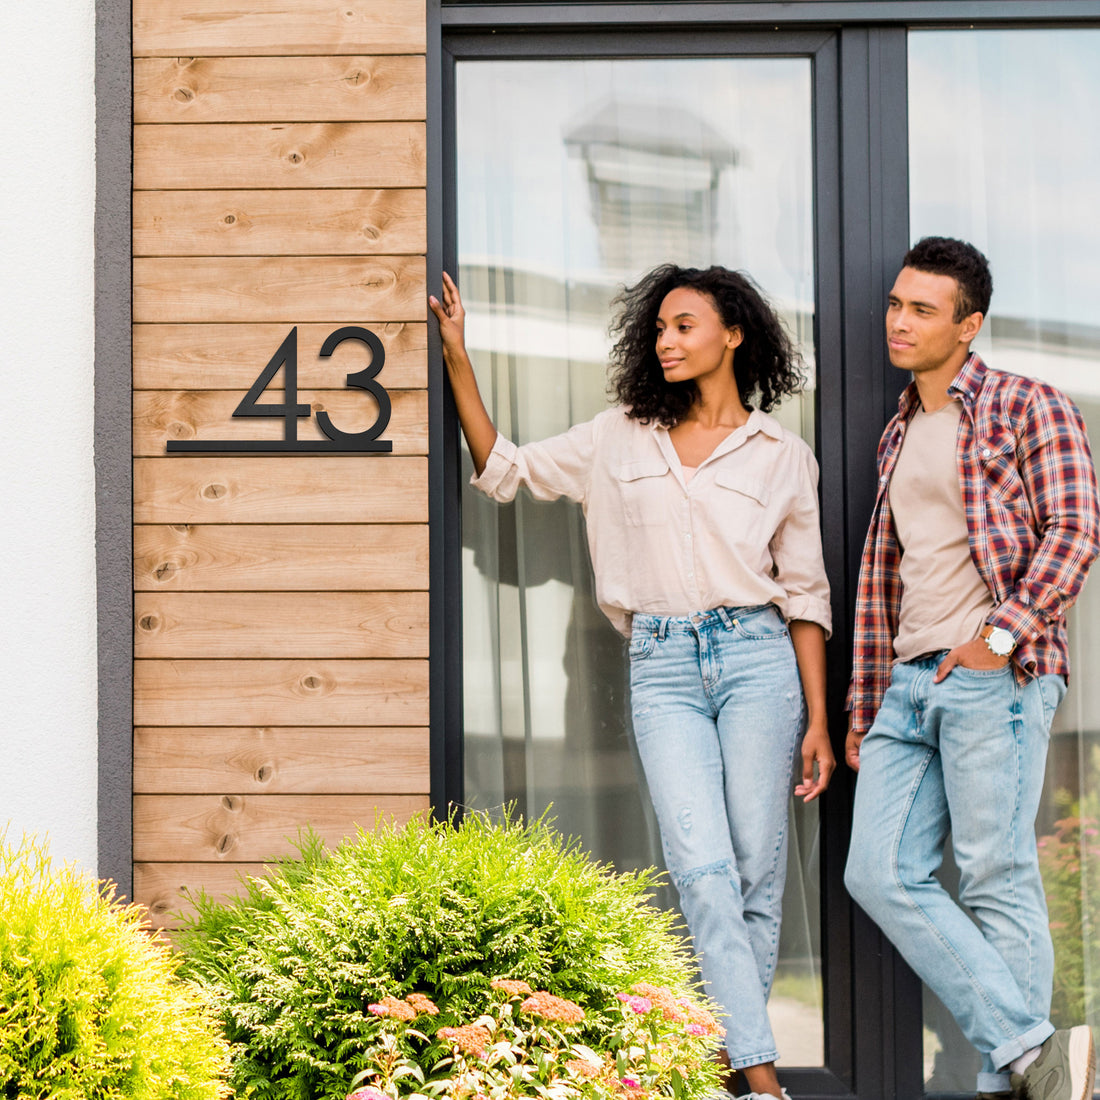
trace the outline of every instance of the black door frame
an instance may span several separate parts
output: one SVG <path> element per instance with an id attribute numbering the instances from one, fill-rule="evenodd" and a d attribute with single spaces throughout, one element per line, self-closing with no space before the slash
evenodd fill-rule
<path id="1" fill-rule="evenodd" d="M 847 718 L 842 708 L 849 676 L 852 611 L 862 543 L 874 498 L 874 459 L 879 435 L 906 380 L 888 364 L 883 329 L 883 303 L 909 241 L 907 35 L 912 27 L 1050 26 L 1100 19 L 1100 3 L 1089 0 L 919 0 L 775 3 L 679 3 L 467 4 L 429 3 L 428 275 L 435 287 L 443 267 L 454 270 L 454 64 L 459 58 L 508 58 L 800 55 L 813 57 L 818 451 L 826 561 L 833 589 L 834 635 L 829 647 L 830 728 L 840 757 Z M 831 1097 L 912 1100 L 922 1097 L 922 985 L 879 930 L 848 898 L 842 882 L 855 777 L 841 766 L 823 805 L 821 869 L 826 1068 L 785 1071 L 783 1081 L 802 1100 Z M 461 571 L 457 420 L 438 366 L 432 373 L 433 594 L 439 628 L 433 639 L 433 804 L 439 812 L 462 801 Z M 440 363 L 435 331 L 429 333 L 432 362 Z"/>

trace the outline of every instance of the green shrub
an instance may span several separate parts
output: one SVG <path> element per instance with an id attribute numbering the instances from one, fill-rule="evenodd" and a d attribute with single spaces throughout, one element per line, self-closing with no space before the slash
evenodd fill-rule
<path id="1" fill-rule="evenodd" d="M 560 1075 L 579 1047 L 610 1057 L 616 1069 L 646 1061 L 654 1091 L 694 1098 L 715 1087 L 716 1075 L 708 1060 L 717 1040 L 682 1021 L 676 1034 L 678 1064 L 656 1067 L 658 1045 L 667 1053 L 673 1038 L 660 1012 L 625 1015 L 623 997 L 640 981 L 665 988 L 684 1013 L 702 1006 L 688 958 L 667 914 L 648 903 L 656 873 L 616 874 L 596 864 L 542 822 L 524 825 L 470 815 L 460 828 L 416 820 L 404 827 L 381 826 L 325 854 L 315 837 L 303 841 L 299 859 L 284 861 L 272 879 L 250 879 L 245 897 L 223 904 L 199 897 L 195 916 L 178 938 L 186 954 L 184 970 L 216 996 L 233 1053 L 231 1080 L 239 1095 L 269 1100 L 342 1100 L 352 1085 L 367 1082 L 394 1097 L 440 1091 L 458 1097 L 480 1093 L 497 1100 L 514 1095 L 603 1095 L 600 1074 L 567 1080 Z M 535 1027 L 518 1004 L 493 992 L 493 979 L 513 979 L 577 1005 L 582 1018 Z M 462 1061 L 444 1031 L 489 1026 L 501 1065 L 473 1067 Z M 439 1008 L 414 1024 L 379 1008 L 411 1002 Z M 647 1043 L 636 1042 L 631 1017 L 646 1025 Z M 471 1070 L 485 1088 L 467 1088 Z M 507 1064 L 507 1087 L 493 1075 Z M 523 1078 L 531 1064 L 537 1067 L 536 1080 Z"/>
<path id="2" fill-rule="evenodd" d="M 70 868 L 54 869 L 44 846 L 26 839 L 14 848 L 0 832 L 0 1096 L 20 1100 L 210 1100 L 225 1094 L 223 1082 L 228 1052 L 199 991 L 175 976 L 175 963 L 168 948 L 149 935 L 139 908 L 116 903 L 111 892 Z"/>

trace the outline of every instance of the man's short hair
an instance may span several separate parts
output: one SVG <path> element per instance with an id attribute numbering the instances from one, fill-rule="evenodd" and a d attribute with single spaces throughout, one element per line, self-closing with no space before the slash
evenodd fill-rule
<path id="1" fill-rule="evenodd" d="M 951 238 L 928 236 L 923 238 L 906 253 L 902 266 L 933 274 L 949 276 L 957 282 L 956 302 L 953 320 L 957 323 L 976 311 L 987 317 L 992 293 L 992 278 L 988 261 L 984 254 L 967 242 Z"/>

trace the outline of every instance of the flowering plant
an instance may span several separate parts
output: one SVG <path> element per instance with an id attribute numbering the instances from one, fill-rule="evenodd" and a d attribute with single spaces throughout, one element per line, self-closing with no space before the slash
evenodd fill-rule
<path id="1" fill-rule="evenodd" d="M 1091 785 L 1087 772 L 1083 783 L 1092 790 L 1077 801 L 1070 798 L 1068 792 L 1060 791 L 1056 797 L 1066 815 L 1054 822 L 1054 832 L 1038 839 L 1040 867 L 1044 883 L 1056 960 L 1051 1017 L 1058 1026 L 1071 1026 L 1084 1019 L 1096 1026 L 1100 1021 L 1100 891 L 1095 887 L 1100 881 L 1100 798 L 1095 792 L 1100 780 L 1100 749 L 1094 749 L 1091 761 Z"/>
<path id="2" fill-rule="evenodd" d="M 701 1004 L 666 987 L 640 982 L 611 1002 L 586 1011 L 580 1005 L 519 980 L 494 979 L 486 999 L 485 1011 L 470 1022 L 431 1030 L 431 1017 L 439 1015 L 434 1003 L 415 993 L 401 1001 L 390 996 L 366 1009 L 387 1021 L 363 1060 L 366 1067 L 354 1077 L 347 1100 L 510 1100 L 521 1097 L 542 1097 L 546 1100 L 637 1100 L 656 1095 L 688 1100 L 716 1091 L 719 1071 L 711 1059 L 722 1032 L 712 1014 Z"/>
<path id="3" fill-rule="evenodd" d="M 176 938 L 184 953 L 182 972 L 212 996 L 231 1049 L 230 1084 L 237 1095 L 254 1100 L 344 1100 L 350 1088 L 379 1090 L 392 1100 L 413 1097 L 498 1100 L 542 1094 L 548 1100 L 658 1093 L 698 1100 L 717 1082 L 708 1054 L 715 1043 L 697 991 L 695 971 L 670 914 L 651 905 L 656 871 L 616 872 L 600 865 L 541 821 L 527 824 L 468 813 L 461 825 L 416 819 L 401 827 L 382 825 L 327 851 L 315 837 L 305 837 L 299 859 L 283 860 L 275 874 L 247 881 L 244 896 L 224 902 L 198 896 L 195 917 Z"/>

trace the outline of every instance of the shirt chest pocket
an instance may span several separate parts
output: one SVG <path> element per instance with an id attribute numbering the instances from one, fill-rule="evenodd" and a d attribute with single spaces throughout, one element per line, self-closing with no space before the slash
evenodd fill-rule
<path id="1" fill-rule="evenodd" d="M 771 498 L 771 491 L 765 483 L 758 479 L 743 476 L 734 471 L 720 471 L 715 476 L 716 490 L 711 501 L 714 509 L 713 521 L 718 528 L 735 532 L 736 541 L 766 544 L 772 532 L 764 532 L 766 514 Z"/>
<path id="2" fill-rule="evenodd" d="M 997 431 L 976 442 L 976 456 L 987 489 L 999 502 L 1021 515 L 1030 516 L 1030 507 L 1017 462 L 1015 436 L 1009 431 Z"/>
<path id="3" fill-rule="evenodd" d="M 618 469 L 617 481 L 625 523 L 630 526 L 655 526 L 670 522 L 670 518 L 664 507 L 664 486 L 661 479 L 670 472 L 666 462 L 659 457 L 623 463 Z"/>

